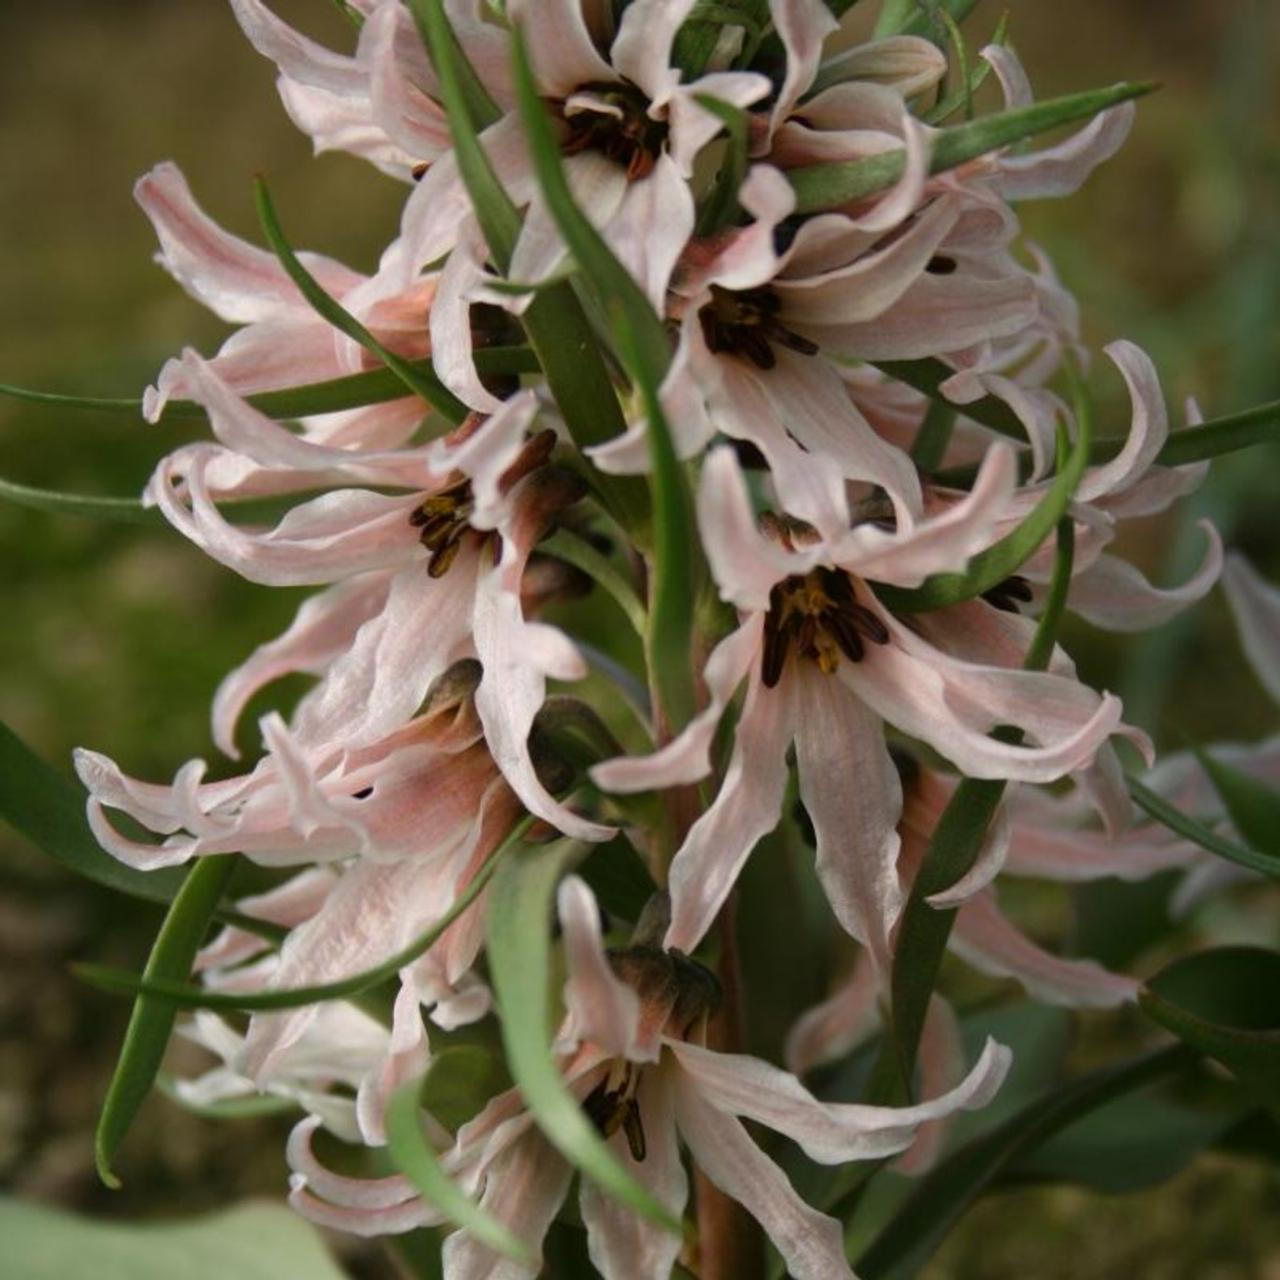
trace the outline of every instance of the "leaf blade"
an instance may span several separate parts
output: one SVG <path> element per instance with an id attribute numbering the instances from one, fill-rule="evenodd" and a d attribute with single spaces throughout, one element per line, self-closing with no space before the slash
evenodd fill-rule
<path id="1" fill-rule="evenodd" d="M 1074 93 L 998 113 L 942 130 L 935 141 L 929 172 L 945 172 L 989 152 L 1026 139 L 1057 126 L 1094 115 L 1103 110 L 1150 92 L 1157 86 L 1150 83 L 1123 83 L 1106 88 Z M 849 162 L 808 166 L 791 170 L 787 175 L 797 195 L 796 213 L 810 213 L 843 205 L 889 188 L 901 175 L 905 167 L 905 150 L 896 150 Z"/>
<path id="2" fill-rule="evenodd" d="M 425 1200 L 436 1208 L 450 1221 L 481 1243 L 527 1267 L 536 1265 L 536 1260 L 525 1245 L 500 1221 L 467 1196 L 444 1170 L 437 1153 L 422 1130 L 419 1097 L 433 1068 L 428 1068 L 427 1075 L 402 1086 L 392 1093 L 385 1112 L 385 1127 L 389 1154 L 398 1170 L 413 1183 Z"/>
<path id="3" fill-rule="evenodd" d="M 100 1114 L 94 1141 L 95 1164 L 102 1182 L 115 1189 L 121 1185 L 110 1164 L 155 1080 L 171 1034 L 176 1012 L 173 1006 L 142 995 L 135 1003 L 117 1063 Z M 149 977 L 159 979 L 188 975 L 197 951 L 235 867 L 236 857 L 222 855 L 198 860 L 191 869 L 174 899 L 158 934 L 144 972 Z"/>
<path id="4" fill-rule="evenodd" d="M 550 1051 L 549 930 L 555 885 L 581 855 L 581 845 L 563 840 L 555 845 L 530 848 L 506 863 L 494 884 L 488 926 L 488 954 L 508 1064 L 528 1109 L 548 1139 L 568 1160 L 620 1202 L 676 1233 L 680 1225 L 669 1211 L 631 1177 L 594 1128 L 567 1087 Z"/>

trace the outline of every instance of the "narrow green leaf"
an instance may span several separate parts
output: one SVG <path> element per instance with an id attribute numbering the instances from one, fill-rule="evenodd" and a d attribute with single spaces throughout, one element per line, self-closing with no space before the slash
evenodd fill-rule
<path id="1" fill-rule="evenodd" d="M 364 21 L 364 16 L 347 0 L 331 0 L 334 6 L 342 16 L 358 30 L 362 28 Z"/>
<path id="2" fill-rule="evenodd" d="M 1153 818 L 1178 834 L 1220 857 L 1268 877 L 1280 879 L 1280 858 L 1241 845 L 1222 836 L 1183 812 L 1131 775 L 1127 780 L 1128 790 L 1134 801 Z"/>
<path id="3" fill-rule="evenodd" d="M 0 816 L 43 851 L 75 873 L 120 892 L 154 902 L 168 903 L 184 882 L 184 873 L 179 867 L 140 873 L 115 859 L 100 848 L 87 823 L 84 792 L 34 753 L 8 726 L 0 722 Z"/>
<path id="4" fill-rule="evenodd" d="M 409 0 L 409 8 L 429 53 L 441 87 L 441 100 L 450 118 L 462 111 L 481 129 L 495 123 L 503 113 L 488 92 L 463 52 L 438 0 Z"/>
<path id="5" fill-rule="evenodd" d="M 248 403 L 274 419 L 288 419 L 389 402 L 404 397 L 407 391 L 401 378 L 392 369 L 381 367 L 333 379 L 283 389 L 254 393 L 244 397 Z M 76 396 L 0 384 L 0 394 L 40 407 L 116 413 L 142 418 L 142 398 Z M 538 372 L 540 366 L 532 351 L 522 346 L 479 347 L 475 353 L 475 363 L 481 375 L 506 375 Z M 168 401 L 158 419 L 160 423 L 206 417 L 204 407 L 190 400 L 176 399 Z M 429 358 L 404 362 L 416 373 L 429 377 L 432 367 Z"/>
<path id="6" fill-rule="evenodd" d="M 639 342 L 626 311 L 617 312 L 620 351 L 633 367 L 647 421 L 647 438 L 653 496 L 653 546 L 647 647 L 649 668 L 669 733 L 674 736 L 693 718 L 697 708 L 692 649 L 699 557 L 693 502 L 687 480 L 676 453 L 660 399 L 658 384 L 640 351 Z"/>
<path id="7" fill-rule="evenodd" d="M 905 589 L 877 586 L 876 595 L 896 613 L 935 609 L 981 596 L 1015 573 L 1038 549 L 1066 512 L 1087 464 L 1091 430 L 1090 416 L 1087 412 L 1079 416 L 1078 436 L 1070 455 L 1036 506 L 1016 528 L 985 550 L 972 557 L 963 572 L 934 575 L 917 588 Z"/>
<path id="8" fill-rule="evenodd" d="M 634 589 L 614 563 L 584 539 L 562 526 L 538 545 L 538 550 L 553 556 L 583 571 L 614 600 L 641 639 L 647 634 L 648 622 L 645 608 Z"/>
<path id="9" fill-rule="evenodd" d="M 1274 859 L 1276 865 L 1280 867 L 1280 790 L 1215 757 L 1206 751 L 1200 750 L 1196 755 L 1222 801 L 1233 826 L 1251 848 Z"/>
<path id="10" fill-rule="evenodd" d="M 921 471 L 928 473 L 937 470 L 947 449 L 957 415 L 956 408 L 940 400 L 934 400 L 930 404 L 911 447 L 911 457 Z"/>
<path id="11" fill-rule="evenodd" d="M 1180 1073 L 1195 1061 L 1195 1054 L 1183 1046 L 1176 1045 L 1118 1066 L 1108 1067 L 1060 1087 L 1030 1105 L 988 1135 L 977 1138 L 945 1159 L 916 1184 L 914 1191 L 857 1262 L 855 1267 L 862 1280 L 905 1280 L 917 1274 L 956 1223 L 1000 1175 L 1055 1134 L 1110 1101 Z"/>
<path id="12" fill-rule="evenodd" d="M 386 1108 L 385 1124 L 389 1154 L 398 1170 L 411 1181 L 426 1201 L 479 1242 L 527 1267 L 536 1267 L 536 1261 L 527 1248 L 504 1224 L 483 1209 L 460 1189 L 443 1169 L 437 1153 L 424 1133 L 421 1119 L 420 1094 L 426 1081 L 425 1077 L 402 1086 L 393 1093 Z M 440 1066 L 436 1061 L 428 1070 L 427 1077 Z"/>
<path id="13" fill-rule="evenodd" d="M 529 848 L 506 862 L 494 883 L 488 923 L 488 957 L 508 1063 L 528 1109 L 550 1142 L 573 1164 L 617 1200 L 676 1233 L 681 1227 L 673 1215 L 627 1172 L 588 1119 L 567 1086 L 551 1054 L 550 935 L 556 884 L 583 854 L 582 845 L 562 840 L 552 845 Z"/>
<path id="14" fill-rule="evenodd" d="M 1177 466 L 1206 460 L 1255 445 L 1280 443 L 1280 401 L 1273 401 L 1240 413 L 1210 420 L 1197 426 L 1183 428 L 1172 432 L 1156 459 L 1159 464 Z"/>
<path id="15" fill-rule="evenodd" d="M 581 448 L 601 443 L 625 432 L 626 424 L 609 372 L 594 334 L 570 283 L 560 282 L 546 286 L 526 309 L 521 321 L 572 439 Z M 465 81 L 476 76 L 448 25 L 440 0 L 414 0 L 414 15 L 442 83 L 457 164 L 493 259 L 500 271 L 507 271 L 520 226 L 520 215 L 498 179 L 478 137 L 479 125 L 462 90 Z M 611 476 L 592 469 L 587 477 L 626 530 L 635 538 L 642 538 L 649 517 L 643 483 L 635 477 Z"/>
<path id="16" fill-rule="evenodd" d="M 751 46 L 759 42 L 769 15 L 765 0 L 727 0 L 721 3 L 711 3 L 701 0 L 694 7 L 678 33 L 672 52 L 672 65 L 682 69 L 686 83 L 703 74 L 726 27 L 740 26 L 745 32 L 745 45 Z"/>
<path id="17" fill-rule="evenodd" d="M 122 1185 L 111 1169 L 113 1157 L 156 1078 L 174 1023 L 176 1011 L 172 1004 L 141 995 L 135 1003 L 119 1058 L 106 1095 L 95 1134 L 95 1160 L 100 1179 L 112 1189 Z M 235 866 L 235 856 L 201 857 L 191 868 L 176 895 L 153 946 L 144 974 L 149 981 L 185 980 Z"/>
<path id="18" fill-rule="evenodd" d="M 980 88 L 992 71 L 991 63 L 984 59 L 968 71 L 960 88 L 940 100 L 920 117 L 927 123 L 937 127 L 962 107 L 966 107 L 966 118 L 971 118 L 972 95 Z M 1002 47 L 1007 37 L 1008 11 L 1002 15 L 989 43 Z"/>
<path id="19" fill-rule="evenodd" d="M 156 527 L 165 523 L 158 509 L 144 507 L 140 498 L 81 494 L 36 488 L 0 478 L 0 499 L 28 508 L 59 514 L 66 514 Z"/>
<path id="20" fill-rule="evenodd" d="M 934 829 L 904 908 L 898 930 L 892 975 L 890 1027 L 868 1084 L 868 1097 L 881 1103 L 905 1102 L 910 1095 L 920 1037 L 957 909 L 941 909 L 930 905 L 928 899 L 953 887 L 973 866 L 1005 790 L 1005 781 L 962 778 Z M 1069 589 L 1074 560 L 1074 531 L 1069 518 L 1059 522 L 1054 568 L 1046 604 L 1023 663 L 1026 670 L 1044 670 L 1052 654 Z M 1014 744 L 1022 739 L 1019 731 L 999 729 L 994 736 Z"/>
<path id="21" fill-rule="evenodd" d="M 505 275 L 520 228 L 520 214 L 497 178 L 477 134 L 501 115 L 481 86 L 476 73 L 460 47 L 439 0 L 410 0 L 409 6 L 440 83 L 441 96 L 449 121 L 455 159 L 472 203 L 472 207 L 497 266 Z M 476 101 L 477 92 L 485 94 L 483 103 Z"/>
<path id="22" fill-rule="evenodd" d="M 672 358 L 665 328 L 638 284 L 618 261 L 595 228 L 576 205 L 561 164 L 560 149 L 533 75 L 522 35 L 518 29 L 512 33 L 517 101 L 537 180 L 559 230 L 577 262 L 602 300 L 612 322 L 616 325 L 622 316 L 630 327 L 634 357 L 659 383 Z"/>
<path id="23" fill-rule="evenodd" d="M 713 235 L 732 224 L 739 212 L 738 193 L 746 176 L 748 167 L 749 117 L 745 111 L 710 95 L 695 95 L 698 104 L 722 120 L 729 138 L 726 153 L 717 172 L 712 190 L 698 216 L 696 234 L 700 239 Z"/>
<path id="24" fill-rule="evenodd" d="M 973 94 L 974 90 L 973 76 L 969 64 L 967 46 L 962 32 L 956 19 L 946 7 L 940 7 L 937 13 L 945 28 L 954 53 L 961 80 L 962 99 L 966 121 L 972 121 L 974 114 Z"/>
<path id="25" fill-rule="evenodd" d="M 693 714 L 696 704 L 691 654 L 696 566 L 692 500 L 660 401 L 659 389 L 670 362 L 670 347 L 664 326 L 641 290 L 573 200 L 546 113 L 537 92 L 522 39 L 517 30 L 514 41 L 517 97 L 540 187 L 562 235 L 603 305 L 613 329 L 622 361 L 637 388 L 646 417 L 654 512 L 653 580 L 649 614 L 649 663 L 671 731 L 678 732 Z"/>
<path id="26" fill-rule="evenodd" d="M 1280 1107 L 1280 952 L 1245 946 L 1232 946 L 1213 949 L 1176 960 L 1148 981 L 1138 1000 L 1144 1012 L 1183 1041 L 1227 1066 L 1250 1096 L 1274 1108 Z"/>
<path id="27" fill-rule="evenodd" d="M 316 312 L 337 329 L 380 358 L 411 392 L 421 397 L 451 422 L 460 423 L 467 416 L 467 409 L 439 380 L 432 371 L 417 367 L 384 346 L 363 324 L 322 288 L 295 254 L 281 227 L 264 180 L 259 177 L 254 180 L 255 200 L 261 225 L 269 243 L 286 272 Z"/>
<path id="28" fill-rule="evenodd" d="M 909 361 L 877 361 L 874 366 L 887 375 L 912 387 L 936 402 L 1016 440 L 1026 442 L 1026 431 L 1016 415 L 1003 401 L 988 395 L 977 401 L 961 406 L 952 405 L 941 393 L 939 385 L 956 372 L 936 357 Z"/>
<path id="29" fill-rule="evenodd" d="M 395 978 L 399 971 L 425 953 L 482 892 L 507 853 L 523 838 L 533 820 L 527 816 L 515 827 L 445 914 L 405 947 L 377 966 L 332 982 L 288 989 L 252 992 L 217 992 L 174 980 L 171 974 L 152 974 L 149 969 L 141 976 L 93 964 L 74 965 L 72 970 L 85 981 L 112 994 L 142 996 L 173 1008 L 199 1008 L 250 1011 L 288 1009 L 336 999 L 347 999 Z"/>
<path id="30" fill-rule="evenodd" d="M 1153 83 L 1122 83 L 1111 87 L 1071 94 L 998 113 L 942 130 L 935 140 L 930 168 L 931 174 L 947 171 L 996 149 L 1016 143 L 1069 122 L 1093 116 L 1104 109 L 1153 91 Z M 791 170 L 787 175 L 797 193 L 797 213 L 810 213 L 837 207 L 889 188 L 897 181 L 905 168 L 905 151 L 900 149 L 849 162 L 808 166 Z"/>

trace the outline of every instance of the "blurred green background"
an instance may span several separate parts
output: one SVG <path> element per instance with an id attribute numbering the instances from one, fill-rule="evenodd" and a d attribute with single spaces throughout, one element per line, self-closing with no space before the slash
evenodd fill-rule
<path id="1" fill-rule="evenodd" d="M 396 227 L 402 187 L 342 154 L 314 158 L 276 101 L 273 69 L 250 48 L 222 0 L 61 0 L 42 6 L 0 2 L 0 381 L 86 394 L 135 395 L 183 343 L 211 351 L 226 331 L 152 264 L 153 236 L 129 194 L 134 179 L 160 159 L 176 159 L 204 207 L 228 229 L 256 238 L 249 178 L 265 172 L 292 240 L 369 270 Z M 1162 92 L 1143 101 L 1130 145 L 1073 200 L 1025 208 L 1024 220 L 1079 297 L 1092 344 L 1126 335 L 1148 348 L 1162 371 L 1171 406 L 1193 393 L 1210 416 L 1280 397 L 1280 77 L 1280 6 L 1270 0 L 1011 0 L 1011 34 L 1042 97 L 1126 78 L 1160 80 Z M 78 743 L 109 751 L 129 773 L 162 780 L 191 755 L 212 755 L 205 715 L 219 676 L 289 620 L 300 593 L 247 586 L 168 531 L 107 525 L 0 506 L 0 716 L 59 767 Z M 123 1006 L 79 987 L 65 969 L 78 956 L 136 968 L 157 920 L 150 910 L 71 882 L 6 830 L 0 831 L 0 1183 L 27 1197 L 121 1217 L 212 1208 L 246 1193 L 279 1194 L 284 1178 L 279 1126 L 263 1121 L 208 1124 L 153 1098 L 124 1154 L 125 1190 L 107 1194 L 92 1175 L 91 1127 L 123 1025 Z M 1149 1280 L 1234 1280 L 1280 1276 L 1280 1189 L 1273 1174 L 1211 1156 L 1162 1188 L 1113 1201 L 1055 1189 L 1007 1192 L 985 1203 L 928 1272 L 932 1280 L 1134 1276 Z M 1179 734 L 1249 738 L 1274 727 L 1217 600 L 1141 641 L 1116 641 L 1080 625 L 1070 638 L 1087 677 L 1127 693 L 1133 717 L 1176 744 Z M 184 431 L 123 418 L 51 412 L 0 401 L 0 475 L 27 483 L 95 493 L 133 494 Z M 1187 526 L 1204 512 L 1273 575 L 1278 571 L 1276 451 L 1228 459 L 1183 516 L 1134 529 L 1125 548 L 1159 580 L 1185 572 L 1199 550 Z M 340 48 L 352 34 L 327 0 L 272 0 L 280 15 Z M 965 30 L 973 48 L 984 42 L 1004 6 L 982 0 Z M 1095 378 L 1112 431 L 1120 428 L 1119 380 L 1100 367 Z M 382 1265 L 358 1251 L 353 1264 L 374 1276 Z"/>

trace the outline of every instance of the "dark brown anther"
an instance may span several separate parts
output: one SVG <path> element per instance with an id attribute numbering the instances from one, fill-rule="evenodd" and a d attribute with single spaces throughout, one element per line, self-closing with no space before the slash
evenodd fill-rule
<path id="1" fill-rule="evenodd" d="M 778 318 L 783 303 L 778 295 L 766 287 L 735 292 L 713 284 L 710 288 L 711 299 L 698 314 L 706 346 L 712 353 L 741 355 L 762 369 L 772 369 L 776 364 L 775 344 L 805 355 L 817 355 L 819 348 L 817 344 L 787 328 Z"/>
<path id="2" fill-rule="evenodd" d="M 954 258 L 941 255 L 935 255 L 926 266 L 926 272 L 937 275 L 951 275 L 957 270 L 957 264 Z"/>
<path id="3" fill-rule="evenodd" d="M 840 655 L 855 663 L 866 656 L 867 642 L 878 645 L 887 643 L 891 636 L 881 616 L 859 601 L 853 579 L 842 570 L 821 566 L 803 575 L 793 575 L 771 589 L 769 610 L 765 618 L 761 678 L 766 687 L 772 688 L 780 681 L 789 649 L 816 663 L 822 672 L 832 675 L 838 668 Z M 782 529 L 785 518 L 775 516 L 762 522 L 766 532 Z"/>
<path id="4" fill-rule="evenodd" d="M 622 1124 L 631 1155 L 636 1162 L 643 1162 L 647 1153 L 647 1146 L 639 1104 L 632 1098 L 626 1102 L 622 1116 Z"/>
<path id="5" fill-rule="evenodd" d="M 983 594 L 982 599 L 1001 611 L 1019 613 L 1019 605 L 1031 603 L 1035 597 L 1029 581 L 1017 574 L 1007 578 Z"/>
<path id="6" fill-rule="evenodd" d="M 594 150 L 623 166 L 628 182 L 636 182 L 652 173 L 667 141 L 668 127 L 666 121 L 652 118 L 649 113 L 650 102 L 646 95 L 632 85 L 623 83 L 585 84 L 579 92 L 598 96 L 609 110 L 595 110 L 586 104 L 579 105 L 572 113 L 566 112 L 564 102 L 557 103 L 568 132 L 561 149 L 568 155 Z"/>
<path id="7" fill-rule="evenodd" d="M 431 167 L 430 162 L 421 162 L 412 166 L 411 175 L 415 182 L 420 182 L 427 173 Z"/>

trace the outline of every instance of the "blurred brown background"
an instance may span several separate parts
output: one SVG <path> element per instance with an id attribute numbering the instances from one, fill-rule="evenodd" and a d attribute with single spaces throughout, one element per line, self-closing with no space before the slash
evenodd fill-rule
<path id="1" fill-rule="evenodd" d="M 224 330 L 151 263 L 153 236 L 129 194 L 134 179 L 159 159 L 176 159 L 205 208 L 227 228 L 256 239 L 249 177 L 265 172 L 292 240 L 370 269 L 395 229 L 402 188 L 342 154 L 315 159 L 276 101 L 273 69 L 250 48 L 222 0 L 8 0 L 0 12 L 0 381 L 88 394 L 134 395 L 181 344 L 212 348 Z M 1160 80 L 1162 92 L 1143 101 L 1131 144 L 1074 200 L 1025 209 L 1027 228 L 1047 245 L 1081 301 L 1091 342 L 1131 336 L 1157 358 L 1172 406 L 1194 393 L 1210 416 L 1280 396 L 1280 88 L 1280 6 L 1269 0 L 1011 0 L 1011 33 L 1041 97 L 1127 78 Z M 0 716 L 60 767 L 81 742 L 111 752 L 128 772 L 162 780 L 191 755 L 208 755 L 207 703 L 220 675 L 291 616 L 298 594 L 246 586 L 172 534 L 0 507 Z M 25 1196 L 120 1216 L 199 1210 L 253 1191 L 276 1195 L 284 1184 L 278 1125 L 256 1120 L 214 1126 L 155 1098 L 120 1160 L 127 1186 L 112 1196 L 95 1183 L 90 1152 L 92 1123 L 123 1027 L 123 1006 L 78 986 L 64 968 L 73 957 L 138 967 L 157 919 L 151 910 L 72 883 L 5 829 L 0 831 L 0 1183 Z M 929 1272 L 932 1278 L 1141 1277 L 1145 1280 L 1233 1280 L 1280 1276 L 1280 1193 L 1272 1175 L 1211 1159 L 1158 1190 L 1108 1202 L 1067 1191 L 1025 1191 L 992 1199 Z M 1073 640 L 1088 676 L 1126 692 L 1139 722 L 1207 737 L 1251 736 L 1271 727 L 1217 602 L 1145 641 L 1119 643 L 1081 627 Z M 182 433 L 122 418 L 49 412 L 0 401 L 0 475 L 32 484 L 98 493 L 133 493 Z M 1260 451 L 1228 461 L 1194 502 L 1275 573 L 1277 473 Z M 1184 518 L 1138 530 L 1129 547 L 1154 575 L 1177 573 L 1197 551 Z M 352 33 L 327 0 L 272 0 L 280 15 L 342 49 Z M 1003 6 L 983 0 L 964 30 L 974 50 L 985 42 Z M 1119 382 L 1099 369 L 1096 385 L 1114 398 Z"/>

